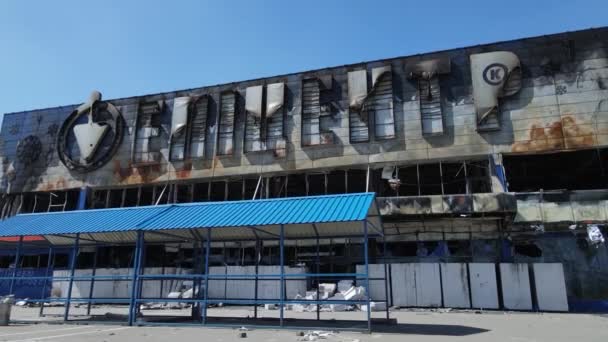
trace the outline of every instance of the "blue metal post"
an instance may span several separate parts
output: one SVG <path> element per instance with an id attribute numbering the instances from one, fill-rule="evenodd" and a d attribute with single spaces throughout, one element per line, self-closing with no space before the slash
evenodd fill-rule
<path id="1" fill-rule="evenodd" d="M 66 297 L 64 316 L 64 321 L 68 321 L 69 312 L 71 301 L 72 292 L 73 284 L 73 280 L 75 273 L 76 262 L 77 260 L 79 248 L 80 233 L 77 233 L 73 247 L 72 256 L 70 262 L 70 275 L 68 288 L 67 299 Z"/>
<path id="2" fill-rule="evenodd" d="M 46 289 L 48 281 L 49 273 L 53 271 L 52 270 L 54 265 L 53 247 L 51 246 L 49 249 L 47 264 L 47 267 L 45 271 L 45 277 L 41 291 L 41 295 L 40 299 L 42 300 L 46 299 Z M 40 304 L 39 317 L 43 316 L 44 305 L 44 301 L 41 301 Z"/>
<path id="3" fill-rule="evenodd" d="M 20 262 L 23 244 L 23 236 L 20 236 L 16 251 L 14 262 L 14 267 L 11 278 L 9 288 L 9 295 L 13 294 L 14 284 L 15 283 Z"/>
<path id="4" fill-rule="evenodd" d="M 284 323 L 284 307 L 285 297 L 284 288 L 285 282 L 284 259 L 284 226 L 282 223 L 280 226 L 280 326 L 283 327 Z"/>
<path id="5" fill-rule="evenodd" d="M 143 233 L 142 231 L 137 231 L 137 237 L 136 241 L 134 262 L 132 276 L 131 293 L 129 306 L 128 325 L 132 326 L 135 320 L 135 307 L 137 304 L 137 284 L 138 278 L 141 253 Z"/>
<path id="6" fill-rule="evenodd" d="M 203 312 L 202 319 L 203 324 L 206 324 L 207 320 L 207 307 L 209 283 L 209 265 L 211 234 L 211 228 L 207 228 L 207 233 L 205 247 L 205 274 L 204 279 L 205 283 L 204 292 L 204 296 L 202 312 Z"/>
<path id="7" fill-rule="evenodd" d="M 90 281 L 89 293 L 87 307 L 87 315 L 90 315 L 91 311 L 92 301 L 91 301 L 93 296 L 95 280 L 97 264 L 98 255 L 98 251 L 99 247 L 95 245 L 94 257 L 92 273 L 92 277 Z"/>
<path id="8" fill-rule="evenodd" d="M 364 249 L 365 271 L 365 283 L 367 298 L 366 300 L 367 312 L 366 311 L 367 317 L 368 329 L 371 333 L 371 311 L 370 298 L 369 275 L 369 266 L 368 243 L 368 231 L 367 220 L 363 221 L 364 235 Z"/>
<path id="9" fill-rule="evenodd" d="M 80 190 L 77 205 L 77 210 L 81 210 L 86 209 L 86 201 L 88 190 L 88 188 L 86 187 L 82 187 Z"/>

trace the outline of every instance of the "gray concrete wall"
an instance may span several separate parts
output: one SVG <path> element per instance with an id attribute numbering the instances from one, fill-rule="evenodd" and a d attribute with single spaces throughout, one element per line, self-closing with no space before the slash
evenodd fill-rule
<path id="1" fill-rule="evenodd" d="M 277 173 L 328 168 L 423 162 L 427 160 L 470 158 L 495 153 L 522 153 L 585 148 L 608 145 L 608 91 L 605 86 L 608 75 L 608 30 L 604 28 L 451 50 L 439 53 L 432 53 L 299 73 L 223 85 L 145 96 L 145 100 L 164 100 L 169 109 L 163 114 L 161 162 L 154 166 L 137 167 L 130 162 L 138 97 L 110 100 L 121 112 L 128 126 L 122 143 L 115 157 L 101 169 L 83 174 L 68 171 L 58 159 L 55 143 L 58 128 L 75 107 L 70 106 L 5 114 L 0 137 L 0 152 L 2 163 L 0 174 L 0 189 L 5 192 L 42 191 L 88 186 L 95 187 L 121 186 L 177 180 Z M 368 69 L 390 64 L 393 71 L 393 100 L 396 134 L 394 139 L 353 144 L 349 143 L 349 124 L 347 74 L 351 70 Z M 519 57 L 523 70 L 522 90 L 501 102 L 500 131 L 477 133 L 474 101 L 472 97 L 469 54 L 491 51 L 512 51 Z M 243 153 L 243 142 L 245 121 L 244 104 L 245 89 L 249 86 L 275 82 L 286 82 L 285 114 L 286 156 L 277 158 L 271 151 Z M 198 161 L 168 162 L 168 136 L 171 120 L 172 99 L 177 96 L 211 95 L 212 100 L 204 159 Z M 301 86 L 303 78 L 332 74 L 338 90 L 337 112 L 330 126 L 336 138 L 335 144 L 310 147 L 301 147 Z M 417 84 L 407 79 L 404 68 L 409 64 L 439 56 L 449 55 L 452 65 L 451 73 L 440 78 L 445 131 L 444 135 L 431 137 L 422 135 Z M 217 128 L 216 122 L 220 91 L 235 90 L 239 95 L 233 155 L 214 156 Z M 21 165 L 17 157 L 17 144 L 31 134 L 38 137 L 42 143 L 41 154 L 32 165 Z M 544 66 L 547 61 L 557 65 L 551 73 Z"/>

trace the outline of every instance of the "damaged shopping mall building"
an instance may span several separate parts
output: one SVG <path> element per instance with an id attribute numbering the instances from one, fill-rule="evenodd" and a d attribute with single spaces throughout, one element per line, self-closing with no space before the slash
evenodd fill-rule
<path id="1" fill-rule="evenodd" d="M 1 270 L 8 277 L 0 283 L 4 295 L 18 287 L 17 298 L 93 297 L 92 282 L 41 280 L 31 286 L 13 284 L 19 274 L 59 275 L 100 273 L 128 275 L 141 258 L 142 274 L 241 273 L 255 267 L 255 288 L 259 289 L 257 272 L 279 266 L 288 273 L 316 274 L 287 282 L 282 270 L 280 297 L 284 301 L 326 282 L 336 283 L 349 275 L 356 283 L 362 265 L 369 266 L 368 289 L 372 299 L 403 307 L 448 307 L 564 311 L 608 310 L 608 254 L 604 239 L 608 217 L 608 28 L 599 28 L 401 57 L 224 84 L 121 99 L 106 99 L 96 90 L 82 104 L 5 114 L 0 135 Z M 309 197 L 321 201 L 373 193 L 372 216 L 377 207 L 379 237 L 351 233 L 358 230 L 343 224 L 302 228 L 295 225 L 284 229 L 290 240 L 283 242 L 283 226 L 231 237 L 229 226 L 205 247 L 205 232 L 165 234 L 165 239 L 150 240 L 143 254 L 130 244 L 138 238 L 102 231 L 97 237 L 88 230 L 35 233 L 36 219 L 52 225 L 59 212 L 135 212 L 133 208 L 189 208 L 188 203 L 245 203 L 243 216 L 261 216 L 254 203 L 285 203 Z M 205 300 L 230 301 L 254 281 L 227 277 L 205 287 Z M 196 285 L 198 279 L 157 279 L 142 292 L 158 292 L 153 298 L 167 298 L 168 293 Z M 131 298 L 134 283 L 117 278 L 125 287 L 116 286 L 104 297 Z M 281 214 L 289 225 L 289 215 L 304 215 L 287 206 Z M 111 282 L 95 282 L 97 291 Z M 338 205 L 323 210 L 338 213 Z M 341 203 L 339 210 L 348 210 L 349 204 Z M 48 245 L 56 245 L 51 254 L 46 251 Z M 138 231 L 149 223 L 133 226 Z M 547 302 L 548 293 L 558 297 Z"/>

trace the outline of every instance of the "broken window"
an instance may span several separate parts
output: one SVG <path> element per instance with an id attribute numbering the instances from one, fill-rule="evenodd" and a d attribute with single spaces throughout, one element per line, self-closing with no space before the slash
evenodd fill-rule
<path id="1" fill-rule="evenodd" d="M 196 183 L 195 185 L 194 183 L 193 196 L 193 201 L 195 202 L 199 202 L 208 201 L 209 199 L 209 183 Z"/>
<path id="2" fill-rule="evenodd" d="M 334 111 L 333 98 L 333 79 L 331 75 L 320 78 L 306 79 L 302 81 L 302 146 L 306 146 L 330 144 L 334 144 L 334 132 L 329 128 L 332 122 L 332 115 Z"/>
<path id="3" fill-rule="evenodd" d="M 492 192 L 491 180 L 489 170 L 489 160 L 482 160 L 480 161 L 467 161 L 466 164 L 467 180 L 470 193 L 487 193 Z"/>
<path id="4" fill-rule="evenodd" d="M 154 205 L 159 204 L 167 204 L 169 201 L 169 195 L 171 190 L 169 184 L 164 184 L 166 185 L 160 185 L 155 187 L 154 195 L 155 195 L 154 201 L 153 203 Z"/>
<path id="5" fill-rule="evenodd" d="M 67 205 L 68 197 L 66 192 L 50 192 L 49 195 L 49 203 L 47 211 L 49 212 L 64 211 L 65 211 L 66 205 Z"/>
<path id="6" fill-rule="evenodd" d="M 287 177 L 283 176 L 278 176 L 274 177 L 268 177 L 268 198 L 274 198 L 285 197 L 286 189 Z"/>
<path id="7" fill-rule="evenodd" d="M 228 187 L 227 200 L 242 200 L 243 198 L 243 180 L 239 178 L 239 179 L 228 180 Z"/>
<path id="8" fill-rule="evenodd" d="M 133 154 L 133 162 L 137 164 L 156 163 L 160 162 L 161 158 L 161 118 L 164 101 L 153 101 L 140 103 L 137 117 L 135 143 Z"/>
<path id="9" fill-rule="evenodd" d="M 260 182 L 260 177 L 256 177 L 258 178 L 248 178 L 244 179 L 244 198 L 245 200 L 249 200 L 254 199 L 254 195 L 259 198 L 259 190 L 258 188 L 258 193 L 256 195 L 256 190 L 258 187 L 258 182 Z"/>
<path id="10" fill-rule="evenodd" d="M 226 199 L 226 182 L 224 181 L 216 181 L 210 183 L 210 201 L 225 201 Z"/>
<path id="11" fill-rule="evenodd" d="M 375 138 L 379 140 L 386 139 L 390 139 L 395 137 L 395 125 L 393 111 L 393 96 L 392 73 L 390 66 L 385 66 L 372 69 L 372 79 L 371 88 L 368 89 L 367 74 L 366 70 L 353 71 L 348 73 L 349 115 L 350 142 L 365 142 L 370 140 L 369 137 L 370 118 L 374 127 L 374 132 Z"/>
<path id="12" fill-rule="evenodd" d="M 137 205 L 141 206 L 145 206 L 154 204 L 155 193 L 155 188 L 152 186 L 142 186 L 140 192 Z"/>
<path id="13" fill-rule="evenodd" d="M 346 172 L 347 182 L 347 189 L 346 189 L 348 193 L 356 193 L 365 192 L 367 188 L 367 170 L 350 169 Z"/>
<path id="14" fill-rule="evenodd" d="M 185 157 L 188 122 L 188 115 L 191 97 L 178 97 L 173 100 L 173 109 L 171 122 L 170 143 L 170 160 L 174 161 L 179 160 L 183 160 Z"/>
<path id="15" fill-rule="evenodd" d="M 234 134 L 235 124 L 236 102 L 236 94 L 232 91 L 227 92 L 223 92 L 220 97 L 220 111 L 218 139 L 217 154 L 220 155 L 232 155 L 234 148 Z"/>
<path id="16" fill-rule="evenodd" d="M 342 194 L 346 193 L 346 172 L 343 170 L 337 170 L 329 172 L 326 176 L 327 180 L 327 194 Z"/>
<path id="17" fill-rule="evenodd" d="M 418 92 L 423 134 L 434 135 L 443 134 L 444 128 L 439 79 L 439 75 L 450 73 L 451 67 L 450 59 L 446 57 L 406 65 L 406 74 L 408 78 L 415 80 L 418 84 Z"/>
<path id="18" fill-rule="evenodd" d="M 190 111 L 190 143 L 189 150 L 190 158 L 196 159 L 204 157 L 205 151 L 206 134 L 208 113 L 209 113 L 209 100 L 208 96 L 204 95 L 196 99 L 195 99 Z"/>
<path id="19" fill-rule="evenodd" d="M 193 201 L 193 185 L 191 184 L 176 184 L 174 190 L 175 188 L 174 202 L 177 203 L 189 203 Z"/>
<path id="20" fill-rule="evenodd" d="M 287 181 L 287 196 L 290 197 L 307 196 L 306 175 L 304 174 L 292 174 L 287 176 L 288 180 Z"/>
<path id="21" fill-rule="evenodd" d="M 138 199 L 140 195 L 140 188 L 126 188 L 123 194 L 123 204 L 122 202 L 123 207 L 133 207 L 138 205 Z"/>
<path id="22" fill-rule="evenodd" d="M 419 165 L 420 191 L 421 195 L 442 195 L 442 186 L 441 173 L 440 168 L 438 162 L 433 164 L 423 164 Z"/>
<path id="23" fill-rule="evenodd" d="M 600 156 L 605 162 L 607 155 L 605 150 L 581 150 L 583 151 L 564 152 L 547 154 L 503 156 L 503 163 L 510 191 L 521 192 L 545 190 L 578 190 L 605 189 L 607 185 L 604 166 L 600 162 Z"/>
<path id="24" fill-rule="evenodd" d="M 442 171 L 442 175 L 444 187 L 444 194 L 464 194 L 468 193 L 467 188 L 467 170 L 466 165 L 463 161 L 459 163 L 441 163 Z"/>
<path id="25" fill-rule="evenodd" d="M 94 209 L 106 208 L 107 206 L 107 190 L 94 190 L 92 193 L 92 202 L 91 207 Z"/>
<path id="26" fill-rule="evenodd" d="M 397 171 L 399 180 L 399 187 L 398 192 L 399 196 L 416 196 L 420 195 L 420 192 L 418 176 L 418 165 L 411 165 L 409 166 L 399 166 Z"/>
<path id="27" fill-rule="evenodd" d="M 123 201 L 123 189 L 112 189 L 110 190 L 109 191 L 109 202 L 108 207 L 111 208 L 118 208 L 122 207 Z"/>
<path id="28" fill-rule="evenodd" d="M 500 129 L 499 106 L 499 98 L 512 96 L 520 90 L 522 78 L 520 63 L 519 59 L 514 53 L 505 51 L 498 51 L 489 53 L 473 54 L 470 57 L 470 64 L 474 98 L 477 117 L 477 129 L 481 131 Z"/>
<path id="29" fill-rule="evenodd" d="M 318 173 L 316 174 L 307 174 L 307 179 L 306 183 L 307 189 L 307 196 L 322 195 L 326 195 L 326 178 L 324 173 Z"/>
<path id="30" fill-rule="evenodd" d="M 260 85 L 246 88 L 246 117 L 245 152 L 250 152 L 272 150 L 276 156 L 284 156 L 286 146 L 286 142 L 284 134 L 284 106 L 285 88 L 284 83 L 275 83 L 264 86 Z"/>

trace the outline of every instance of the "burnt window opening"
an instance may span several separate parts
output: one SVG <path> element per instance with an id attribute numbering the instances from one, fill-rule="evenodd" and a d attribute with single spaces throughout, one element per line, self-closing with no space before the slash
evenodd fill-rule
<path id="1" fill-rule="evenodd" d="M 236 179 L 232 180 L 227 181 L 228 190 L 227 195 L 227 200 L 231 201 L 232 200 L 242 200 L 243 198 L 243 180 L 241 179 Z"/>
<path id="2" fill-rule="evenodd" d="M 515 243 L 513 247 L 516 254 L 518 254 L 529 257 L 537 258 L 542 257 L 543 253 L 542 254 L 542 249 L 537 245 L 534 243 L 529 242 L 531 243 Z"/>
<path id="3" fill-rule="evenodd" d="M 199 202 L 208 201 L 209 199 L 209 183 L 195 183 L 193 187 L 193 201 L 195 202 Z"/>
<path id="4" fill-rule="evenodd" d="M 153 186 L 142 186 L 140 192 L 138 205 L 141 206 L 153 205 L 154 203 L 155 191 Z"/>
<path id="5" fill-rule="evenodd" d="M 164 101 L 153 101 L 151 102 L 143 102 L 139 104 L 136 126 L 136 133 L 132 159 L 135 164 L 155 164 L 160 162 L 161 158 L 161 118 Z"/>
<path id="6" fill-rule="evenodd" d="M 397 257 L 413 257 L 417 256 L 418 246 L 416 242 L 393 242 L 391 243 L 387 243 L 387 248 L 389 252 L 390 250 L 390 255 Z"/>
<path id="7" fill-rule="evenodd" d="M 467 194 L 467 170 L 466 163 L 462 162 L 458 163 L 441 163 L 442 171 L 442 178 L 444 186 L 444 194 Z"/>
<path id="8" fill-rule="evenodd" d="M 399 166 L 397 171 L 398 177 L 400 184 L 398 188 L 398 196 L 416 196 L 420 195 L 420 191 L 418 177 L 418 165 L 411 165 L 409 166 Z"/>
<path id="9" fill-rule="evenodd" d="M 522 192 L 534 192 L 542 190 L 581 190 L 604 189 L 608 186 L 605 172 L 608 159 L 607 149 L 587 150 L 546 154 L 526 155 L 504 155 L 503 160 L 509 191 Z"/>
<path id="10" fill-rule="evenodd" d="M 442 185 L 441 172 L 439 163 L 432 164 L 420 164 L 418 169 L 420 182 L 420 191 L 421 195 L 442 195 Z"/>
<path id="11" fill-rule="evenodd" d="M 327 173 L 326 178 L 327 176 L 327 189 L 326 194 L 342 194 L 346 193 L 346 172 L 343 170 L 336 170 Z"/>
<path id="12" fill-rule="evenodd" d="M 365 192 L 367 188 L 367 170 L 350 169 L 346 171 L 347 183 L 347 187 L 346 191 L 349 193 L 356 193 Z"/>
<path id="13" fill-rule="evenodd" d="M 122 207 L 123 203 L 123 189 L 112 189 L 110 190 L 109 191 L 109 196 L 108 207 L 111 208 L 118 208 Z"/>
<path id="14" fill-rule="evenodd" d="M 160 185 L 155 187 L 154 194 L 155 195 L 153 205 L 160 204 L 168 204 L 171 190 L 171 186 L 168 184 L 163 184 L 165 185 Z"/>
<path id="15" fill-rule="evenodd" d="M 472 255 L 471 243 L 470 240 L 447 240 L 447 246 L 450 256 L 459 257 L 471 257 Z"/>
<path id="16" fill-rule="evenodd" d="M 285 100 L 285 83 L 275 83 L 271 84 L 254 86 L 246 88 L 246 104 L 245 153 L 258 151 L 273 150 L 276 156 L 282 155 L 286 148 L 286 141 L 284 132 Z"/>
<path id="17" fill-rule="evenodd" d="M 242 199 L 249 200 L 254 199 L 254 194 L 258 199 L 260 196 L 259 190 L 258 188 L 258 193 L 256 195 L 256 190 L 258 187 L 258 182 L 262 183 L 261 182 L 259 177 L 255 178 L 248 178 L 244 179 L 244 198 Z"/>
<path id="18" fill-rule="evenodd" d="M 93 209 L 97 209 L 106 208 L 107 206 L 107 196 L 108 190 L 94 190 L 93 192 L 92 190 L 91 208 Z"/>
<path id="19" fill-rule="evenodd" d="M 234 151 L 234 134 L 235 128 L 236 104 L 236 93 L 231 91 L 229 92 L 223 92 L 220 96 L 220 110 L 217 152 L 218 155 L 232 155 Z"/>
<path id="20" fill-rule="evenodd" d="M 138 205 L 138 199 L 140 195 L 140 188 L 126 188 L 123 193 L 123 201 L 122 203 L 123 207 L 133 207 Z"/>
<path id="21" fill-rule="evenodd" d="M 189 110 L 189 156 L 193 159 L 199 159 L 204 157 L 207 133 L 207 123 L 209 112 L 209 96 L 204 95 L 199 98 L 195 99 Z"/>
<path id="22" fill-rule="evenodd" d="M 69 254 L 65 253 L 59 253 L 53 255 L 53 264 L 55 269 L 59 269 L 66 268 L 69 266 L 69 258 L 70 260 Z"/>
<path id="23" fill-rule="evenodd" d="M 286 176 L 288 177 L 287 186 L 287 197 L 291 197 L 307 196 L 306 175 L 305 174 L 293 174 Z"/>
<path id="24" fill-rule="evenodd" d="M 268 198 L 275 198 L 286 197 L 287 177 L 283 176 L 278 176 L 272 177 L 267 178 Z"/>
<path id="25" fill-rule="evenodd" d="M 307 196 L 322 195 L 326 195 L 326 178 L 324 173 L 319 174 L 306 174 Z"/>
<path id="26" fill-rule="evenodd" d="M 216 181 L 210 183 L 210 201 L 222 201 L 226 200 L 226 182 L 224 181 Z"/>
<path id="27" fill-rule="evenodd" d="M 334 144 L 334 134 L 330 128 L 335 107 L 332 102 L 334 98 L 333 89 L 333 79 L 331 75 L 320 78 L 308 79 L 303 80 L 302 85 L 302 130 L 301 134 L 302 138 L 301 146 L 309 146 L 330 144 Z"/>
<path id="28" fill-rule="evenodd" d="M 35 193 L 23 193 L 22 196 L 22 200 L 21 204 L 20 213 L 31 213 L 33 212 L 35 199 L 34 200 Z"/>
<path id="29" fill-rule="evenodd" d="M 492 192 L 491 180 L 489 170 L 489 164 L 488 160 L 482 160 L 480 161 L 467 161 L 466 164 L 468 187 L 471 193 L 488 193 Z"/>
<path id="30" fill-rule="evenodd" d="M 193 201 L 193 185 L 189 184 L 177 184 L 174 188 L 175 193 L 174 198 L 174 202 L 177 203 L 189 203 Z"/>
<path id="31" fill-rule="evenodd" d="M 393 109 L 393 92 L 392 71 L 390 66 L 373 68 L 371 74 L 372 80 L 371 87 L 368 87 L 367 70 L 352 71 L 348 73 L 349 117 L 349 134 L 351 143 L 366 142 L 370 140 L 370 127 L 373 126 L 374 137 L 378 140 L 382 140 L 395 138 L 395 123 Z"/>

